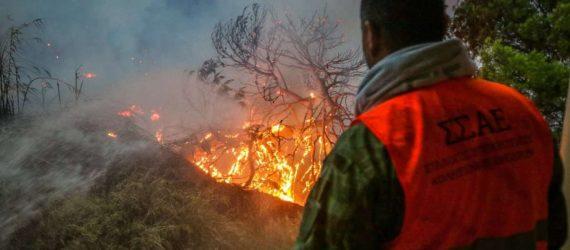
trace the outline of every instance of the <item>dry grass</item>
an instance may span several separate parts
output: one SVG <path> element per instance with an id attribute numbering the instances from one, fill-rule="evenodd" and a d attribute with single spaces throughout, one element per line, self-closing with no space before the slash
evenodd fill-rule
<path id="1" fill-rule="evenodd" d="M 215 208 L 212 199 L 213 193 L 201 193 L 164 180 L 157 180 L 149 182 L 133 180 L 122 182 L 108 197 L 73 197 L 50 207 L 36 226 L 34 238 L 23 243 L 28 247 L 38 249 L 58 249 L 62 248 L 85 249 L 207 249 L 283 249 L 291 247 L 296 231 L 296 222 L 292 219 L 269 219 L 265 225 L 255 225 L 252 220 L 237 219 L 220 212 Z"/>
<path id="2" fill-rule="evenodd" d="M 247 192 L 235 187 L 217 184 L 197 175 L 187 164 L 168 152 L 144 157 L 131 161 L 138 166 L 120 166 L 118 171 L 110 171 L 102 177 L 89 193 L 75 194 L 48 205 L 42 214 L 13 235 L 8 248 L 16 249 L 147 249 L 286 249 L 291 247 L 297 232 L 300 208 L 258 193 Z M 167 159 L 154 161 L 156 165 L 151 167 L 148 163 L 152 157 Z"/>

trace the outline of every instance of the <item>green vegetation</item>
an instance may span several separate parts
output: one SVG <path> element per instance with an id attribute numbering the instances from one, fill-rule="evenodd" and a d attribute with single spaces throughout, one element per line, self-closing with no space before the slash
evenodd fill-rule
<path id="1" fill-rule="evenodd" d="M 537 1 L 517 0 L 464 0 L 457 9 L 452 26 L 452 33 L 467 43 L 473 53 L 482 63 L 481 76 L 491 80 L 506 83 L 518 89 L 533 100 L 546 117 L 558 138 L 562 130 L 567 89 L 570 81 L 570 1 L 566 0 Z"/>
<path id="2" fill-rule="evenodd" d="M 492 79 L 496 81 L 510 83 L 514 86 L 533 99 L 547 117 L 551 125 L 557 133 L 561 132 L 564 117 L 565 99 L 569 82 L 570 68 L 559 61 L 549 61 L 545 54 L 537 51 L 533 51 L 529 53 L 524 53 L 509 46 L 503 45 L 498 40 L 487 45 L 480 55 L 483 63 L 482 76 L 488 79 Z"/>

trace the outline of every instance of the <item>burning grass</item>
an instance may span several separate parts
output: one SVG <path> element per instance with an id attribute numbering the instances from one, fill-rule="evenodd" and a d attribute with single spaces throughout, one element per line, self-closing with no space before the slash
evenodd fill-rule
<path id="1" fill-rule="evenodd" d="M 260 126 L 249 126 L 242 130 L 231 132 L 207 132 L 199 142 L 199 146 L 187 154 L 187 159 L 192 162 L 204 172 L 219 182 L 237 184 L 247 189 L 256 190 L 275 196 L 283 200 L 303 204 L 306 196 L 321 170 L 320 158 L 330 147 L 322 137 L 309 131 L 304 133 L 286 125 L 277 124 L 267 128 Z"/>
<path id="2" fill-rule="evenodd" d="M 180 122 L 182 127 L 173 132 L 175 119 L 168 119 L 169 111 L 161 103 L 148 105 L 143 109 L 137 104 L 116 112 L 109 120 L 123 125 L 117 127 L 96 121 L 82 136 L 94 142 L 104 140 L 102 155 L 88 155 L 96 150 L 81 151 L 81 145 L 66 145 L 55 138 L 47 146 L 55 154 L 34 156 L 51 166 L 40 171 L 46 172 L 66 170 L 56 165 L 51 157 L 70 156 L 79 150 L 87 155 L 67 166 L 72 169 L 77 166 L 102 166 L 100 162 L 84 162 L 94 160 L 110 160 L 96 173 L 94 181 L 77 192 L 69 189 L 52 199 L 39 201 L 36 205 L 41 212 L 32 212 L 33 218 L 10 238 L 8 246 L 14 248 L 128 248 L 269 249 L 290 248 L 296 235 L 301 206 L 320 173 L 322 161 L 340 134 L 348 125 L 352 116 L 348 103 L 352 97 L 352 80 L 359 75 L 363 63 L 354 49 L 339 53 L 345 42 L 338 22 L 329 19 L 325 11 L 296 21 L 289 16 L 267 18 L 267 11 L 255 4 L 248 7 L 235 19 L 219 23 L 212 33 L 212 41 L 218 56 L 205 62 L 196 75 L 199 83 L 212 95 L 200 96 L 200 88 L 190 88 L 191 93 L 182 92 L 193 115 L 189 127 Z M 219 99 L 228 100 L 244 118 L 229 126 L 223 126 L 209 115 L 224 116 L 205 112 L 220 105 Z M 96 78 L 94 73 L 85 73 L 79 68 L 75 71 L 75 85 L 56 81 L 59 95 L 59 83 L 65 84 L 72 90 L 77 104 L 84 80 Z M 134 140 L 153 146 L 123 154 L 114 149 Z M 121 105 L 131 101 L 121 96 Z M 211 123 L 203 125 L 198 118 Z M 54 149 L 65 148 L 65 153 Z M 25 86 L 31 87 L 35 80 Z"/>
<path id="3" fill-rule="evenodd" d="M 28 151 L 33 154 L 32 161 L 27 161 L 12 170 L 26 173 L 1 180 L 0 193 L 0 211 L 9 212 L 21 202 L 29 209 L 31 200 L 40 200 L 33 204 L 34 213 L 19 217 L 12 225 L 18 229 L 0 242 L 0 248 L 15 249 L 31 248 L 48 249 L 73 248 L 118 249 L 122 248 L 165 249 L 278 249 L 291 247 L 297 232 L 301 207 L 255 191 L 245 191 L 240 187 L 215 182 L 182 157 L 148 137 L 130 121 L 94 116 L 89 112 L 78 112 L 80 116 L 70 115 L 68 121 L 56 123 L 42 131 L 33 126 L 28 130 L 32 133 L 24 144 L 33 145 Z M 91 176 L 89 182 L 82 182 L 83 186 L 67 187 L 62 191 L 46 184 L 62 180 L 55 178 L 44 185 L 40 184 L 51 177 L 67 177 L 66 172 L 76 173 L 72 177 L 79 180 L 84 176 Z M 36 189 L 20 194 L 12 192 L 23 182 L 38 182 Z M 23 151 L 17 136 L 13 135 L 9 144 L 15 149 L 4 151 L 10 153 Z M 1 157 L 0 162 L 15 160 Z M 28 129 L 24 129 L 19 137 L 26 135 Z M 40 138 L 37 133 L 45 134 L 45 140 Z M 106 124 L 99 119 L 113 121 Z M 76 143 L 78 139 L 89 143 Z"/>
<path id="4" fill-rule="evenodd" d="M 185 141 L 183 145 L 201 145 L 189 150 L 187 158 L 207 174 L 220 182 L 233 183 L 250 190 L 257 190 L 288 201 L 304 204 L 310 190 L 320 174 L 322 162 L 342 132 L 348 127 L 354 115 L 350 104 L 355 90 L 354 80 L 360 77 L 364 63 L 358 50 L 348 48 L 341 26 L 342 21 L 330 18 L 325 8 L 306 17 L 297 17 L 287 13 L 274 12 L 257 3 L 244 7 L 242 13 L 235 18 L 219 22 L 212 31 L 211 38 L 216 55 L 203 63 L 196 78 L 221 96 L 233 100 L 250 116 L 242 130 L 223 130 L 209 129 L 189 141 Z"/>
<path id="5" fill-rule="evenodd" d="M 312 120 L 307 120 L 302 129 L 280 123 L 268 127 L 248 121 L 241 129 L 227 130 L 211 130 L 194 134 L 181 140 L 175 141 L 165 138 L 164 129 L 160 113 L 155 110 L 148 112 L 136 105 L 132 105 L 127 109 L 117 112 L 117 115 L 141 125 L 153 135 L 158 143 L 183 156 L 205 174 L 212 177 L 216 182 L 237 185 L 247 190 L 256 190 L 273 196 L 285 201 L 303 204 L 307 195 L 320 173 L 323 158 L 332 146 Z M 107 136 L 116 140 L 118 136 L 114 131 L 108 131 Z"/>

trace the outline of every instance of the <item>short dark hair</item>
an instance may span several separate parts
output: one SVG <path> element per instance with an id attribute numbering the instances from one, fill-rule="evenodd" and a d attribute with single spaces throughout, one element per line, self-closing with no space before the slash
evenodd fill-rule
<path id="1" fill-rule="evenodd" d="M 440 41 L 444 39 L 447 28 L 447 18 L 445 8 L 445 4 L 443 0 L 362 0 L 361 5 L 361 17 L 362 21 L 369 21 L 376 32 L 383 31 L 382 35 L 392 50 L 403 47 L 421 43 Z"/>

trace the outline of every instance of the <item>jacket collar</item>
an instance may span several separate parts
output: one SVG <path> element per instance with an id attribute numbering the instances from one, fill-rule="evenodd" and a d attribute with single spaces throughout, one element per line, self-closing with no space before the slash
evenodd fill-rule
<path id="1" fill-rule="evenodd" d="M 360 115 L 371 108 L 392 98 L 399 94 L 418 88 L 429 86 L 448 79 L 453 78 L 467 76 L 473 76 L 477 69 L 475 63 L 470 59 L 469 54 L 466 48 L 459 40 L 455 39 L 439 42 L 421 44 L 405 48 L 391 54 L 372 67 L 366 75 L 358 91 L 356 99 L 356 115 Z"/>

